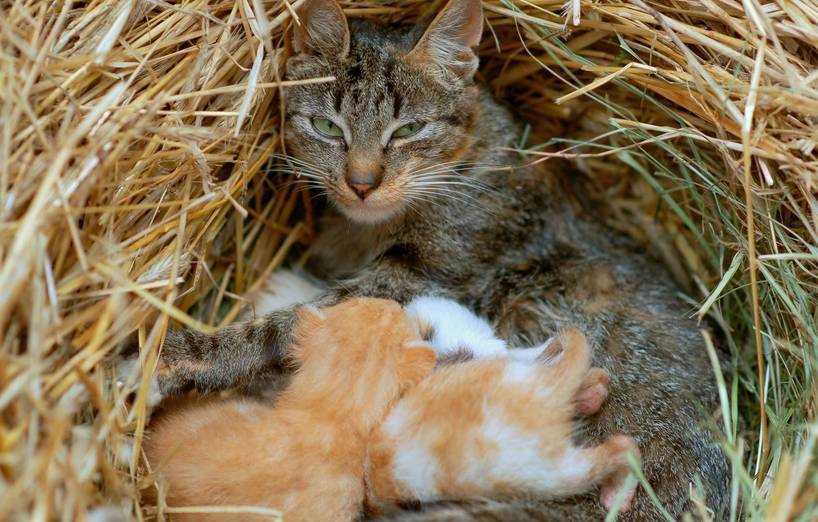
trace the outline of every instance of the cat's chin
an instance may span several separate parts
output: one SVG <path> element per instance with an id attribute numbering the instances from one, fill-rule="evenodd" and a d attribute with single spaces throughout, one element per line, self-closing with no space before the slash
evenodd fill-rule
<path id="1" fill-rule="evenodd" d="M 339 202 L 335 202 L 337 207 L 350 221 L 357 223 L 373 225 L 380 224 L 387 222 L 399 215 L 404 209 L 405 205 L 398 203 L 386 205 L 376 205 L 364 203 L 350 205 Z"/>

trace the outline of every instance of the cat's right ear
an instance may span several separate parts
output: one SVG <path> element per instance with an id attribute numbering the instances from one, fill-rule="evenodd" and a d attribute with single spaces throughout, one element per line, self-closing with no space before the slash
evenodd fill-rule
<path id="1" fill-rule="evenodd" d="M 313 55 L 320 54 L 327 58 L 342 59 L 348 54 L 350 45 L 350 33 L 345 15 L 336 0 L 306 0 L 297 13 L 301 24 L 294 22 L 292 41 L 293 50 L 297 54 Z"/>

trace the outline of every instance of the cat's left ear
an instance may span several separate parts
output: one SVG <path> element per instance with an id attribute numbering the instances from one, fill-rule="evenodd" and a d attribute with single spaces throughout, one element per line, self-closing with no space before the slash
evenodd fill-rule
<path id="1" fill-rule="evenodd" d="M 300 24 L 294 23 L 292 42 L 294 53 L 310 55 L 319 54 L 327 58 L 342 59 L 347 56 L 350 46 L 350 34 L 346 18 L 340 6 L 336 0 L 307 0 L 298 10 Z"/>
<path id="2" fill-rule="evenodd" d="M 480 43 L 483 27 L 481 0 L 451 0 L 434 19 L 407 58 L 412 63 L 435 66 L 461 80 L 470 80 L 476 71 L 479 61 L 473 50 Z"/>

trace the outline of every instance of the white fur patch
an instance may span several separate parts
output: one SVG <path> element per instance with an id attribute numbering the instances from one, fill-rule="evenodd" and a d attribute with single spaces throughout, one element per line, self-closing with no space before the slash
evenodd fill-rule
<path id="1" fill-rule="evenodd" d="M 399 402 L 389 413 L 387 417 L 382 424 L 382 428 L 387 435 L 393 438 L 398 438 L 400 434 L 405 431 L 405 426 L 407 426 L 412 419 L 413 415 L 409 407 L 403 403 Z"/>
<path id="2" fill-rule="evenodd" d="M 519 429 L 504 416 L 503 412 L 492 408 L 486 408 L 485 419 L 482 429 L 484 437 L 495 444 L 499 449 L 493 460 L 484 464 L 483 474 L 490 474 L 494 480 L 513 485 L 523 491 L 554 497 L 578 493 L 589 489 L 591 484 L 587 483 L 592 466 L 586 449 L 569 447 L 558 459 L 552 460 L 544 457 L 542 443 L 536 433 L 527 433 Z"/>
<path id="3" fill-rule="evenodd" d="M 316 306 L 312 304 L 303 305 L 303 309 L 313 314 L 322 320 L 326 319 L 326 316 L 324 312 Z"/>
<path id="4" fill-rule="evenodd" d="M 395 452 L 393 464 L 394 478 L 412 493 L 413 498 L 423 501 L 429 501 L 437 499 L 439 495 L 436 485 L 437 477 L 439 473 L 439 467 L 434 457 L 423 443 L 416 439 L 411 438 L 398 444 Z"/>
<path id="5" fill-rule="evenodd" d="M 564 475 L 564 480 L 571 483 L 580 483 L 588 478 L 592 467 L 592 463 L 587 454 L 588 450 L 580 448 L 569 448 L 563 455 L 558 464 Z"/>
<path id="6" fill-rule="evenodd" d="M 523 385 L 527 382 L 532 380 L 537 377 L 537 367 L 532 363 L 525 361 L 509 360 L 505 368 L 503 376 L 503 381 L 509 384 L 514 384 Z"/>
<path id="7" fill-rule="evenodd" d="M 266 282 L 261 290 L 254 295 L 248 297 L 257 316 L 265 315 L 277 310 L 288 308 L 294 305 L 310 302 L 323 293 L 323 289 L 312 281 L 290 270 L 282 269 L 273 273 Z"/>
<path id="8" fill-rule="evenodd" d="M 256 411 L 253 404 L 249 402 L 241 401 L 237 401 L 233 406 L 234 410 L 238 413 L 248 418 L 252 418 L 253 419 L 257 418 Z"/>
<path id="9" fill-rule="evenodd" d="M 553 336 L 540 345 L 528 348 L 520 348 L 509 350 L 509 357 L 518 361 L 524 361 L 533 362 L 542 356 L 542 354 L 548 350 L 555 338 Z M 542 362 L 547 364 L 547 360 Z"/>
<path id="10" fill-rule="evenodd" d="M 558 489 L 563 474 L 556 464 L 543 458 L 540 439 L 533 433 L 525 433 L 509 422 L 502 412 L 489 407 L 485 412 L 485 419 L 482 429 L 485 438 L 495 443 L 499 450 L 492 462 L 485 465 L 496 480 L 517 485 L 524 490 L 531 490 L 544 493 Z"/>
<path id="11" fill-rule="evenodd" d="M 431 326 L 433 331 L 431 343 L 439 355 L 446 355 L 464 349 L 468 350 L 477 358 L 501 357 L 507 354 L 506 343 L 495 336 L 494 331 L 489 323 L 472 312 L 467 308 L 452 300 L 439 297 L 427 296 L 422 296 L 415 299 L 406 306 L 406 312 L 417 318 L 420 322 Z"/>

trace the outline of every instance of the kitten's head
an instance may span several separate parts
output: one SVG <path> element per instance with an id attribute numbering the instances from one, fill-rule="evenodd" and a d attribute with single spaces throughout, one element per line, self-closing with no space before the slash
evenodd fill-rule
<path id="1" fill-rule="evenodd" d="M 292 353 L 301 369 L 301 374 L 307 376 L 306 383 L 311 390 L 321 389 L 331 394 L 333 407 L 346 412 L 353 411 L 367 422 L 376 422 L 390 404 L 401 392 L 417 383 L 432 371 L 436 362 L 436 354 L 430 346 L 421 340 L 417 322 L 409 316 L 398 303 L 390 300 L 367 298 L 353 298 L 334 306 L 321 309 L 305 306 L 299 309 Z"/>
<path id="2" fill-rule="evenodd" d="M 357 222 L 376 223 L 389 220 L 414 202 L 452 189 L 443 184 L 456 176 L 475 141 L 474 128 L 480 108 L 473 78 L 478 60 L 472 49 L 479 43 L 482 30 L 482 14 L 479 0 L 451 0 L 420 37 L 410 32 L 405 34 L 364 23 L 350 25 L 335 0 L 307 0 L 299 11 L 300 25 L 295 23 L 292 34 L 293 56 L 287 61 L 287 80 L 334 76 L 334 82 L 291 87 L 286 90 L 286 145 L 296 167 L 313 185 L 318 185 L 346 216 Z"/>

